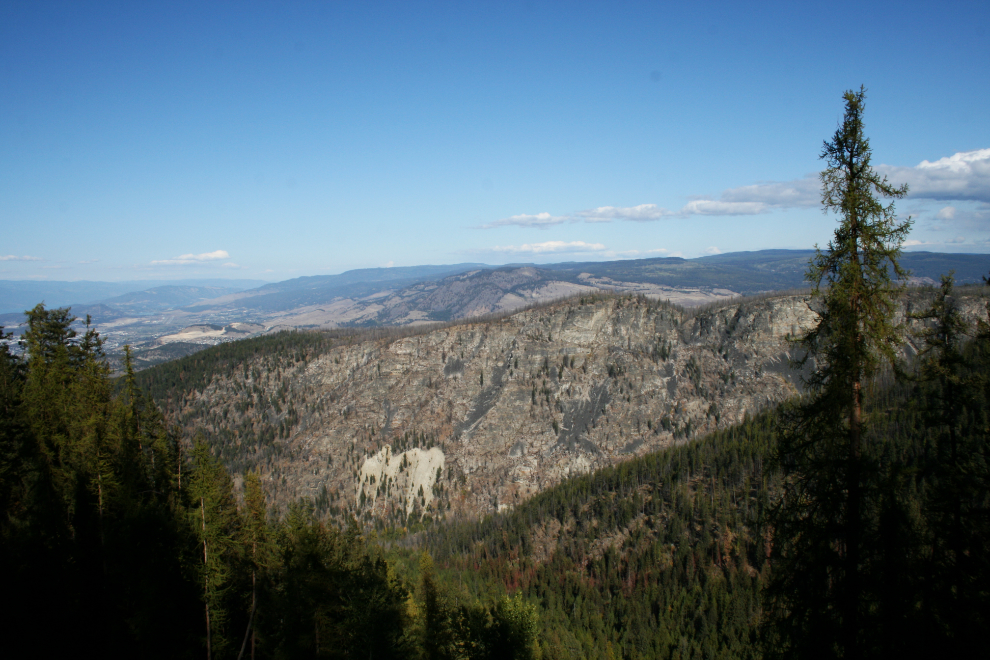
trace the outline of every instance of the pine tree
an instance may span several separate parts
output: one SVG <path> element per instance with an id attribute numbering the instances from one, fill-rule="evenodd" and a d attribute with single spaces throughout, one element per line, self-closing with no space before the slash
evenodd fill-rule
<path id="1" fill-rule="evenodd" d="M 774 577 L 772 587 L 770 654 L 862 657 L 868 612 L 864 572 L 867 568 L 864 485 L 870 481 L 870 452 L 864 450 L 863 390 L 881 370 L 895 363 L 895 353 L 903 332 L 893 319 L 906 274 L 898 263 L 900 248 L 912 223 L 896 219 L 893 201 L 885 206 L 879 198 L 903 198 L 908 187 L 895 187 L 871 167 L 871 151 L 862 120 L 866 89 L 845 92 L 845 116 L 830 142 L 825 142 L 821 157 L 828 165 L 821 175 L 823 212 L 839 214 L 840 222 L 826 251 L 817 249 L 808 271 L 818 322 L 799 342 L 806 353 L 799 366 L 813 359 L 814 371 L 807 380 L 808 396 L 794 410 L 779 450 L 778 462 L 788 474 L 784 494 L 775 512 Z"/>
<path id="2" fill-rule="evenodd" d="M 235 578 L 240 549 L 237 538 L 241 535 L 232 482 L 226 469 L 211 453 L 203 438 L 199 436 L 195 439 L 193 453 L 195 465 L 189 487 L 189 522 L 199 540 L 199 558 L 197 571 L 205 617 L 205 640 L 208 660 L 215 654 L 222 655 L 230 642 L 227 623 L 230 616 L 232 596 L 230 591 Z"/>
<path id="3" fill-rule="evenodd" d="M 23 389 L 24 412 L 29 431 L 37 444 L 43 479 L 59 501 L 44 503 L 50 507 L 57 507 L 61 512 L 50 511 L 49 515 L 57 515 L 66 526 L 65 532 L 70 536 L 75 532 L 73 524 L 77 502 L 77 478 L 81 461 L 79 444 L 73 442 L 71 425 L 77 420 L 73 413 L 78 409 L 74 397 L 77 392 L 76 383 L 79 349 L 74 341 L 77 333 L 71 326 L 75 319 L 67 309 L 46 310 L 42 304 L 26 312 L 28 328 L 24 335 L 27 351 L 27 374 Z"/>
<path id="4" fill-rule="evenodd" d="M 536 639 L 538 628 L 538 619 L 535 606 L 527 602 L 517 593 L 514 597 L 504 596 L 498 601 L 492 613 L 492 621 L 486 635 L 486 656 L 493 659 L 500 658 L 511 658 L 519 660 L 530 660 L 535 657 Z"/>
<path id="5" fill-rule="evenodd" d="M 251 659 L 255 657 L 257 639 L 255 623 L 259 597 L 259 580 L 263 580 L 267 571 L 271 566 L 273 550 L 270 534 L 265 496 L 258 471 L 249 471 L 244 477 L 243 545 L 251 575 L 251 602 L 248 624 L 238 657 L 242 659 L 249 644 Z"/>
<path id="6" fill-rule="evenodd" d="M 13 542 L 13 538 L 28 512 L 28 487 L 24 482 L 26 475 L 26 455 L 25 431 L 20 415 L 20 405 L 24 376 L 23 364 L 9 351 L 8 343 L 14 339 L 12 333 L 5 333 L 0 325 L 0 508 L 5 514 L 0 520 L 0 548 L 7 552 Z M 0 558 L 7 558 L 5 552 Z"/>
<path id="7" fill-rule="evenodd" d="M 0 510 L 3 514 L 0 518 L 0 563 L 20 588 L 24 574 L 24 566 L 33 553 L 25 550 L 35 516 L 35 491 L 37 479 L 35 446 L 28 435 L 22 412 L 22 393 L 25 377 L 25 364 L 10 352 L 7 343 L 13 340 L 12 333 L 4 333 L 0 325 L 0 389 Z M 19 589 L 7 583 L 8 596 L 19 593 Z"/>
<path id="8" fill-rule="evenodd" d="M 458 635 L 455 627 L 454 614 L 442 587 L 437 581 L 434 572 L 434 564 L 431 556 L 424 551 L 419 562 L 420 579 L 418 593 L 422 615 L 420 623 L 420 646 L 423 660 L 453 660 L 458 658 Z"/>

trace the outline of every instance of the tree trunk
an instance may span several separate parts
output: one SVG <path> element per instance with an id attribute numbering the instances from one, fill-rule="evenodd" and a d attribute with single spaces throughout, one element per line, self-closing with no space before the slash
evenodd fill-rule
<path id="1" fill-rule="evenodd" d="M 252 606 L 248 624 L 244 639 L 238 656 L 238 660 L 242 659 L 249 637 L 251 640 L 251 656 L 253 660 L 254 656 L 254 640 L 253 619 L 256 609 L 256 573 L 252 570 Z"/>
<path id="2" fill-rule="evenodd" d="M 857 379 L 853 384 L 853 400 L 850 418 L 850 436 L 849 459 L 847 478 L 847 493 L 846 584 L 845 604 L 843 615 L 843 645 L 845 649 L 844 657 L 852 659 L 861 657 L 857 638 L 859 628 L 858 615 L 861 587 L 859 583 L 860 541 L 861 534 L 860 497 L 861 428 L 862 420 L 861 397 L 861 383 Z"/>
<path id="3" fill-rule="evenodd" d="M 962 563 L 965 559 L 963 544 L 962 519 L 962 496 L 958 487 L 952 487 L 952 515 L 951 548 L 952 552 L 951 583 L 957 600 L 962 598 L 965 587 L 962 576 Z M 956 426 L 958 416 L 956 405 L 959 399 L 950 379 L 947 386 L 949 397 L 948 411 L 949 415 L 947 422 L 949 429 L 951 460 L 950 465 L 954 480 L 959 479 L 960 475 Z"/>
<path id="4" fill-rule="evenodd" d="M 206 535 L 205 510 L 205 505 L 204 500 L 201 496 L 201 508 L 204 554 L 204 597 L 206 620 L 207 658 L 207 660 L 211 660 L 211 630 L 208 591 L 208 583 L 209 579 L 208 572 L 208 551 Z"/>
<path id="5" fill-rule="evenodd" d="M 860 256 L 860 244 L 861 238 L 859 220 L 856 211 L 852 210 L 850 216 L 852 254 L 856 275 L 856 286 L 850 296 L 850 311 L 853 318 L 854 346 L 852 397 L 849 421 L 849 444 L 847 480 L 846 561 L 845 589 L 843 613 L 842 617 L 844 657 L 855 660 L 861 656 L 857 640 L 859 625 L 858 607 L 861 595 L 859 573 L 861 525 L 860 481 L 862 412 L 862 377 L 863 356 L 860 351 L 864 341 L 861 319 L 860 297 L 862 282 L 862 264 Z M 851 188 L 855 188 L 856 175 L 852 164 L 856 162 L 858 154 L 850 153 Z"/>

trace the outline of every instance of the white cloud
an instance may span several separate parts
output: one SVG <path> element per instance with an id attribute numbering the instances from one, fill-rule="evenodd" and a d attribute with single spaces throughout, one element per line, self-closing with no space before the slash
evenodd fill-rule
<path id="1" fill-rule="evenodd" d="M 656 221 L 667 218 L 682 218 L 694 215 L 715 215 L 719 216 L 738 215 L 750 215 L 768 212 L 769 207 L 768 203 L 757 201 L 737 201 L 698 199 L 687 203 L 678 211 L 671 211 L 653 204 L 643 204 L 631 207 L 616 207 L 608 206 L 576 212 L 574 218 L 589 222 L 609 222 L 613 220 L 622 220 L 642 222 Z"/>
<path id="2" fill-rule="evenodd" d="M 394 261 L 392 259 L 383 266 L 385 268 L 392 268 L 394 265 Z"/>
<path id="3" fill-rule="evenodd" d="M 525 244 L 518 246 L 496 246 L 489 250 L 493 252 L 512 253 L 531 253 L 535 254 L 558 253 L 581 252 L 598 252 L 606 250 L 606 246 L 599 243 L 589 243 L 582 241 L 572 241 L 568 242 L 560 241 L 549 241 L 541 243 Z"/>
<path id="4" fill-rule="evenodd" d="M 42 259 L 37 257 L 29 256 L 5 255 L 0 255 L 0 261 L 42 261 Z"/>
<path id="5" fill-rule="evenodd" d="M 802 178 L 784 182 L 763 182 L 725 190 L 718 199 L 696 198 L 684 205 L 680 210 L 672 211 L 654 204 L 644 204 L 628 207 L 603 206 L 566 215 L 554 216 L 546 212 L 533 215 L 521 214 L 490 223 L 485 228 L 512 226 L 544 228 L 568 222 L 610 222 L 616 220 L 644 222 L 693 216 L 726 216 L 757 215 L 788 208 L 817 208 L 821 202 L 819 175 L 815 173 Z M 925 161 L 914 167 L 877 166 L 877 170 L 897 186 L 907 182 L 909 186 L 908 197 L 919 199 L 974 201 L 990 202 L 990 148 L 957 153 L 933 162 Z M 952 218 L 939 214 L 943 220 Z"/>
<path id="6" fill-rule="evenodd" d="M 887 175 L 890 182 L 896 185 L 907 183 L 909 187 L 908 197 L 943 201 L 956 200 L 969 200 L 990 202 L 990 148 L 958 153 L 932 162 L 925 160 L 915 167 L 900 167 L 884 165 L 877 167 L 878 171 Z"/>
<path id="7" fill-rule="evenodd" d="M 681 210 L 682 216 L 696 215 L 727 216 L 738 215 L 754 215 L 768 212 L 770 208 L 767 204 L 760 202 L 733 202 L 706 200 L 696 200 L 688 203 Z"/>
<path id="8" fill-rule="evenodd" d="M 677 215 L 666 209 L 653 204 L 642 204 L 634 207 L 621 207 L 605 206 L 578 212 L 574 216 L 586 222 L 609 222 L 615 219 L 638 221 L 653 221 Z"/>
<path id="9" fill-rule="evenodd" d="M 488 224 L 483 228 L 491 228 L 509 225 L 544 228 L 566 222 L 604 223 L 619 220 L 639 222 L 649 222 L 672 218 L 683 218 L 696 215 L 721 216 L 755 215 L 790 206 L 815 206 L 818 202 L 817 178 L 808 178 L 786 183 L 768 183 L 727 190 L 719 200 L 697 199 L 690 201 L 677 211 L 672 211 L 654 204 L 644 204 L 628 207 L 605 206 L 579 211 L 571 215 L 552 216 L 548 213 L 533 215 L 517 215 Z"/>
<path id="10" fill-rule="evenodd" d="M 990 148 L 956 153 L 933 162 L 925 161 L 914 167 L 879 165 L 877 171 L 886 176 L 893 185 L 898 186 L 906 182 L 909 186 L 908 198 L 943 200 L 970 200 L 990 202 Z M 812 208 L 820 205 L 820 183 L 817 173 L 787 182 L 767 182 L 725 190 L 718 201 L 731 203 L 748 202 L 763 204 L 762 210 L 753 209 L 755 213 L 764 213 L 777 208 Z"/>
<path id="11" fill-rule="evenodd" d="M 751 185 L 726 190 L 721 195 L 720 200 L 729 203 L 751 203 L 764 205 L 762 212 L 766 212 L 774 208 L 809 208 L 818 206 L 820 202 L 820 184 L 817 173 L 800 179 L 784 182 L 763 182 Z"/>
<path id="12" fill-rule="evenodd" d="M 916 227 L 935 232 L 963 233 L 967 235 L 982 234 L 990 230 L 990 203 L 973 202 L 964 200 L 952 205 L 944 205 L 935 201 L 917 200 L 905 210 L 915 219 Z"/>
<path id="13" fill-rule="evenodd" d="M 511 216 L 511 217 L 498 220 L 482 227 L 485 228 L 492 228 L 506 226 L 513 226 L 545 228 L 563 223 L 571 219 L 565 216 L 552 216 L 546 212 L 533 215 L 525 214 Z"/>
<path id="14" fill-rule="evenodd" d="M 197 254 L 186 254 L 172 259 L 158 260 L 152 261 L 150 265 L 183 265 L 203 263 L 220 260 L 229 259 L 229 255 L 227 251 L 223 250 L 217 250 L 213 252 Z"/>
<path id="15" fill-rule="evenodd" d="M 708 255 L 718 255 L 723 253 L 717 246 L 710 246 L 704 250 L 704 253 Z"/>

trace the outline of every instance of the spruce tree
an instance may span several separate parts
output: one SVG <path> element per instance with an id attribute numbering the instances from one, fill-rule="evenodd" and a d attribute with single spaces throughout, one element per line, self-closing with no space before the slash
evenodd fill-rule
<path id="1" fill-rule="evenodd" d="M 24 376 L 23 364 L 9 350 L 8 343 L 14 339 L 12 333 L 5 333 L 0 325 L 0 508 L 4 513 L 0 520 L 0 558 L 5 558 L 19 529 L 23 526 L 23 520 L 27 514 L 29 494 L 25 478 L 30 460 L 26 455 L 30 448 L 26 446 L 25 432 L 20 414 L 20 402 Z"/>
<path id="2" fill-rule="evenodd" d="M 248 624 L 238 657 L 244 657 L 246 650 L 250 648 L 249 657 L 254 658 L 257 642 L 255 620 L 259 604 L 259 581 L 264 580 L 266 571 L 271 567 L 274 548 L 271 539 L 264 491 L 262 487 L 259 472 L 255 470 L 245 474 L 244 479 L 243 545 L 251 575 L 251 600 Z"/>
<path id="3" fill-rule="evenodd" d="M 420 578 L 418 596 L 422 613 L 420 625 L 420 635 L 421 657 L 425 660 L 446 660 L 458 657 L 458 642 L 453 614 L 444 591 L 437 582 L 432 557 L 425 551 L 421 557 L 419 565 Z"/>
<path id="4" fill-rule="evenodd" d="M 216 655 L 223 656 L 231 642 L 228 622 L 231 617 L 233 594 L 231 589 L 235 580 L 242 548 L 238 542 L 241 533 L 231 477 L 225 467 L 211 453 L 202 436 L 196 436 L 193 452 L 195 464 L 189 488 L 189 524 L 194 529 L 199 541 L 197 574 L 204 608 L 205 642 L 208 659 Z"/>
<path id="5" fill-rule="evenodd" d="M 816 249 L 807 276 L 813 285 L 813 306 L 818 315 L 817 323 L 799 342 L 806 354 L 797 364 L 803 367 L 809 360 L 815 369 L 805 383 L 809 394 L 792 412 L 791 422 L 780 444 L 778 462 L 787 474 L 784 493 L 774 513 L 775 535 L 768 652 L 776 655 L 862 657 L 870 614 L 867 579 L 871 559 L 863 552 L 868 546 L 864 486 L 870 482 L 870 452 L 863 446 L 867 421 L 863 412 L 864 389 L 881 370 L 894 364 L 903 329 L 895 323 L 895 312 L 906 274 L 899 264 L 900 248 L 912 223 L 897 220 L 893 201 L 885 205 L 880 198 L 896 199 L 906 195 L 907 186 L 895 187 L 871 167 L 871 147 L 864 131 L 863 117 L 865 89 L 845 92 L 845 114 L 831 141 L 825 142 L 821 157 L 828 165 L 821 175 L 823 212 L 839 215 L 839 224 L 826 250 Z"/>

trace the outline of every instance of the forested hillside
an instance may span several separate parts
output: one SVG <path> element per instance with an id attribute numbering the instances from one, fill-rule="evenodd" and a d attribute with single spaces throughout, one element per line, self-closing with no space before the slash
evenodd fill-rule
<path id="1" fill-rule="evenodd" d="M 503 512 L 473 522 L 420 521 L 411 529 L 328 524 L 306 500 L 275 514 L 265 502 L 269 484 L 251 470 L 231 475 L 203 439 L 173 435 L 130 373 L 112 386 L 96 333 L 74 336 L 67 311 L 38 308 L 32 311 L 26 361 L 2 352 L 0 489 L 5 515 L 0 525 L 6 597 L 20 605 L 3 622 L 8 648 L 55 654 L 86 646 L 109 656 L 214 657 L 631 658 L 760 657 L 777 653 L 773 586 L 791 559 L 779 555 L 778 501 L 789 481 L 786 455 L 778 453 L 783 431 L 793 427 L 793 404 L 749 418 L 739 425 L 562 482 Z M 956 326 L 974 338 L 955 359 L 944 340 L 945 292 L 928 309 L 928 332 L 917 337 L 925 353 L 909 375 L 872 380 L 867 392 L 869 472 L 863 477 L 869 552 L 863 559 L 867 616 L 858 624 L 872 640 L 866 656 L 962 651 L 986 638 L 990 563 L 982 551 L 990 540 L 988 324 Z M 285 335 L 270 339 L 301 360 L 326 337 Z M 61 634 L 26 636 L 41 620 Z M 803 557 L 802 571 L 815 572 L 816 556 Z"/>
<path id="2" fill-rule="evenodd" d="M 343 523 L 351 515 L 386 527 L 407 524 L 409 517 L 474 517 L 515 505 L 570 476 L 601 468 L 731 425 L 798 394 L 802 372 L 788 366 L 796 348 L 790 339 L 809 327 L 815 317 L 806 294 L 753 298 L 690 311 L 639 296 L 579 296 L 502 318 L 421 329 L 282 333 L 221 346 L 136 374 L 171 421 L 191 436 L 201 431 L 226 466 L 236 474 L 258 468 L 278 509 L 299 497 L 313 497 L 319 509 Z M 956 298 L 960 313 L 971 323 L 984 312 L 984 292 L 972 287 Z M 932 291 L 917 290 L 906 293 L 897 310 L 905 325 L 919 324 L 908 316 L 926 305 Z M 915 340 L 904 346 L 906 356 L 920 350 Z"/>
<path id="3" fill-rule="evenodd" d="M 761 616 L 761 589 L 765 577 L 770 538 L 764 515 L 778 476 L 767 467 L 773 445 L 776 416 L 767 414 L 728 430 L 588 475 L 575 478 L 540 494 L 514 510 L 476 523 L 435 527 L 420 533 L 421 543 L 432 553 L 452 591 L 489 599 L 503 590 L 522 594 L 538 605 L 541 650 L 544 658 L 622 658 L 761 657 L 757 634 Z"/>
<path id="4" fill-rule="evenodd" d="M 778 655 L 773 627 L 769 625 L 766 590 L 775 569 L 773 515 L 785 482 L 786 467 L 777 451 L 781 431 L 792 425 L 793 407 L 785 406 L 727 430 L 569 481 L 541 493 L 514 510 L 473 523 L 430 528 L 415 538 L 432 553 L 452 593 L 481 599 L 505 592 L 520 593 L 538 605 L 541 650 L 545 658 L 740 658 Z M 990 380 L 990 342 L 984 324 L 982 337 L 967 346 L 963 359 L 939 377 L 931 360 L 906 382 L 888 375 L 871 385 L 867 398 L 869 472 L 864 479 L 868 549 L 863 561 L 867 589 L 859 629 L 870 642 L 863 650 L 865 657 L 912 657 L 971 652 L 990 635 L 990 563 L 984 551 L 990 541 Z M 798 561 L 801 571 L 827 570 L 827 557 L 803 556 Z M 817 625 L 813 611 L 801 619 L 786 625 Z M 811 589 L 810 575 L 796 574 L 793 579 Z M 795 560 L 775 557 L 780 567 Z"/>
<path id="5" fill-rule="evenodd" d="M 25 360 L 9 354 L 5 343 L 0 350 L 0 552 L 6 609 L 0 628 L 7 654 L 17 657 L 55 657 L 77 655 L 80 648 L 103 657 L 222 658 L 261 657 L 390 658 L 429 657 L 437 615 L 433 585 L 426 570 L 418 585 L 403 585 L 357 526 L 331 527 L 314 514 L 311 503 L 297 501 L 279 518 L 269 515 L 264 488 L 256 472 L 244 473 L 241 488 L 202 440 L 169 434 L 159 411 L 136 386 L 131 369 L 114 388 L 97 333 L 76 336 L 68 310 L 47 310 L 40 305 L 29 313 Z M 471 623 L 456 639 L 477 658 L 529 657 L 533 649 L 533 610 L 516 598 L 471 605 Z"/>
<path id="6" fill-rule="evenodd" d="M 314 496 L 320 508 L 341 521 L 352 515 L 386 525 L 405 524 L 408 517 L 474 517 L 516 504 L 571 475 L 585 473 L 742 420 L 744 416 L 795 395 L 798 374 L 786 366 L 791 353 L 787 336 L 807 326 L 813 316 L 806 296 L 799 295 L 737 301 L 693 313 L 667 303 L 634 296 L 598 295 L 576 297 L 504 317 L 419 330 L 345 334 L 289 333 L 213 349 L 138 374 L 167 415 L 189 435 L 202 431 L 223 461 L 236 473 L 257 466 L 280 508 L 299 496 Z M 392 474 L 391 461 L 405 467 L 412 460 L 415 470 Z"/>

